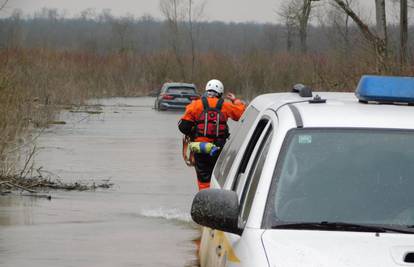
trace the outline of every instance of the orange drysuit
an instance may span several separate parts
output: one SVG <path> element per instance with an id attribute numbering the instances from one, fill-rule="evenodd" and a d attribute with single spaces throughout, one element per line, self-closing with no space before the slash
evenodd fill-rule
<path id="1" fill-rule="evenodd" d="M 196 128 L 200 117 L 204 110 L 202 99 L 194 101 L 186 107 L 186 110 L 179 123 L 179 130 L 186 135 L 193 136 L 195 142 L 209 142 L 217 144 L 221 147 L 223 146 L 226 140 L 227 136 L 215 138 L 204 136 L 196 133 Z M 219 153 L 213 157 L 207 154 L 195 154 L 195 167 L 197 174 L 199 189 L 209 188 L 212 171 L 217 160 Z M 238 122 L 245 109 L 245 104 L 237 98 L 233 102 L 225 101 L 222 105 L 221 112 L 222 116 L 219 121 L 227 122 L 228 117 Z M 207 97 L 208 106 L 213 108 L 217 106 L 220 98 L 214 97 Z"/>

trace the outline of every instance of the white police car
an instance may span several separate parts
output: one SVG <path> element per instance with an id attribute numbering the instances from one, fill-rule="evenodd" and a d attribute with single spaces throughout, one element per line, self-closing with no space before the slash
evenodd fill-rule
<path id="1" fill-rule="evenodd" d="M 373 267 L 414 266 L 414 106 L 414 78 L 401 77 L 363 76 L 355 93 L 313 93 L 306 87 L 297 87 L 296 93 L 279 93 L 259 96 L 251 103 L 221 154 L 214 170 L 211 189 L 201 191 L 195 196 L 191 212 L 193 219 L 203 227 L 200 249 L 201 266 L 299 267 Z"/>

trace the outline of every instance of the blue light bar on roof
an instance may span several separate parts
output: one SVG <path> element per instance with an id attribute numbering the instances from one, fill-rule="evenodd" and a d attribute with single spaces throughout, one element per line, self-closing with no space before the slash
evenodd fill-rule
<path id="1" fill-rule="evenodd" d="M 369 75 L 362 76 L 358 85 L 355 93 L 357 97 L 360 101 L 367 102 L 373 101 L 381 103 L 405 103 L 414 104 L 414 77 L 381 76 Z"/>

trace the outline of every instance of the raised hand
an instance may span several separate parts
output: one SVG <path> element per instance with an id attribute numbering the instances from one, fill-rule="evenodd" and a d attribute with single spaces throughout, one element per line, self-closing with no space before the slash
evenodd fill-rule
<path id="1" fill-rule="evenodd" d="M 228 94 L 227 92 L 226 98 L 233 102 L 236 98 L 234 94 L 230 92 Z"/>

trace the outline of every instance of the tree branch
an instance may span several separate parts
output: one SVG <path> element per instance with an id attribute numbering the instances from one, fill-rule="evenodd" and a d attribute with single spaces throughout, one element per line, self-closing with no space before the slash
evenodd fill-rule
<path id="1" fill-rule="evenodd" d="M 3 3 L 3 4 L 0 5 L 0 10 L 4 9 L 7 4 L 9 0 L 5 0 Z"/>
<path id="2" fill-rule="evenodd" d="M 338 5 L 338 6 L 342 8 L 347 15 L 353 19 L 353 20 L 358 26 L 365 37 L 370 41 L 374 43 L 378 41 L 379 38 L 369 30 L 369 28 L 358 16 L 344 1 L 340 0 L 334 0 Z"/>

